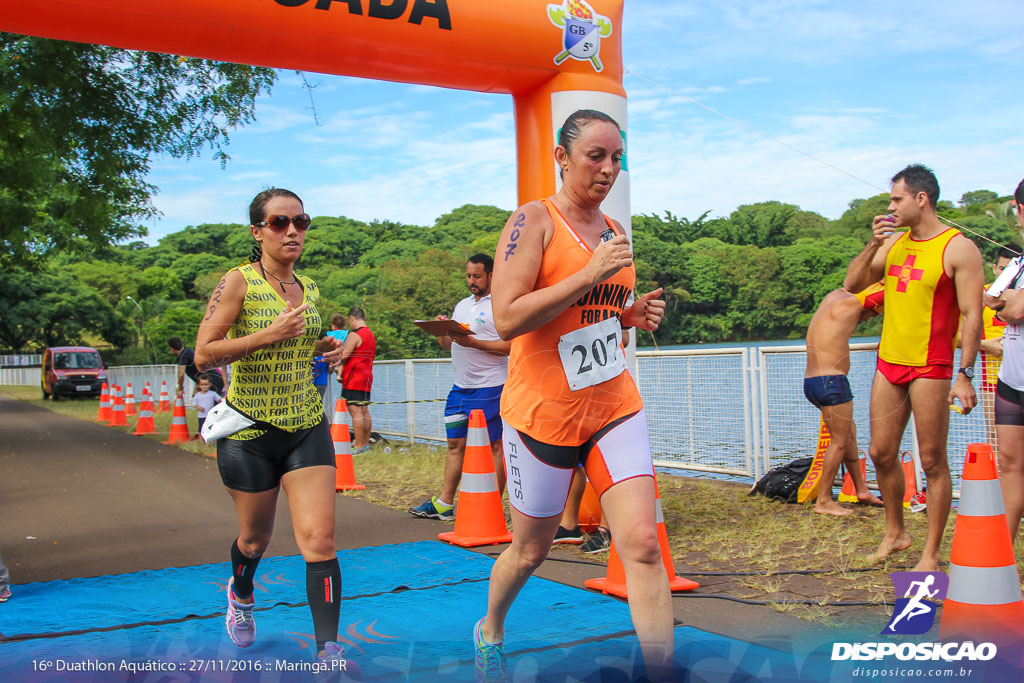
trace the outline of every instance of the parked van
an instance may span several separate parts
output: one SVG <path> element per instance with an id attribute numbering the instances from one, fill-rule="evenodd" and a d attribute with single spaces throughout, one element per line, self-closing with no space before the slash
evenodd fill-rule
<path id="1" fill-rule="evenodd" d="M 55 400 L 62 396 L 82 396 L 99 397 L 103 383 L 107 378 L 100 354 L 94 348 L 79 346 L 66 346 L 45 348 L 42 360 L 41 387 L 43 399 L 50 398 Z"/>

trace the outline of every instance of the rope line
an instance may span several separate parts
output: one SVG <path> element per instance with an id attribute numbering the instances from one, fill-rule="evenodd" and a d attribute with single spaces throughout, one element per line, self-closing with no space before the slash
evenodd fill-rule
<path id="1" fill-rule="evenodd" d="M 717 116 L 742 127 L 811 160 L 849 177 L 883 193 L 887 191 L 879 186 L 829 162 L 804 151 L 757 128 L 713 108 L 677 90 L 652 80 L 628 68 L 623 67 L 623 73 L 631 75 L 677 96 Z M 992 239 L 943 216 L 937 216 L 939 220 L 1003 248 L 1008 248 L 999 242 Z"/>

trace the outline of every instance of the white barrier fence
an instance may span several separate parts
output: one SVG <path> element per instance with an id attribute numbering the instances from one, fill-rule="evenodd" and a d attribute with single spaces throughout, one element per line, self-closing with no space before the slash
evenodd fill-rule
<path id="1" fill-rule="evenodd" d="M 686 470 L 712 472 L 757 478 L 772 467 L 815 452 L 821 414 L 804 398 L 802 388 L 806 354 L 804 345 L 650 351 L 637 352 L 637 377 L 648 418 L 652 450 L 657 466 Z M 449 359 L 410 359 L 375 362 L 371 413 L 375 431 L 413 441 L 444 442 L 443 404 L 454 379 Z M 991 392 L 984 391 L 979 362 L 976 386 L 982 406 L 967 416 L 951 412 L 948 451 L 956 489 L 967 445 L 978 441 L 996 445 L 991 424 Z M 870 439 L 868 403 L 875 362 L 875 344 L 851 344 L 851 378 L 859 446 L 865 452 Z M 148 380 L 156 398 L 163 380 L 173 393 L 178 371 L 176 364 L 108 367 L 109 383 L 125 386 L 131 381 L 137 398 Z M 39 368 L 9 368 L 0 370 L 0 384 L 39 385 Z M 917 451 L 912 419 L 900 451 Z M 327 400 L 328 411 L 337 397 L 337 384 L 332 381 Z M 186 378 L 185 391 L 192 394 L 192 382 Z"/>
<path id="2" fill-rule="evenodd" d="M 5 385 L 10 385 L 21 386 L 30 385 L 40 386 L 41 382 L 41 367 L 16 367 L 14 368 L 0 368 L 0 386 Z"/>
<path id="3" fill-rule="evenodd" d="M 155 365 L 116 366 L 107 368 L 108 383 L 112 385 L 118 385 L 124 388 L 131 382 L 134 395 L 138 402 L 146 381 L 150 382 L 150 387 L 154 400 L 159 399 L 162 382 L 167 382 L 168 396 L 173 402 L 178 374 L 177 365 L 169 364 Z M 191 396 L 194 390 L 193 382 L 186 376 L 184 382 L 184 390 L 186 397 Z"/>

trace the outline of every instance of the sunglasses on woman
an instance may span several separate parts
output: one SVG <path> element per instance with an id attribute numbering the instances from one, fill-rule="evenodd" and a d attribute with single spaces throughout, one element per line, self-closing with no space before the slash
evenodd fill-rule
<path id="1" fill-rule="evenodd" d="M 291 217 L 279 214 L 269 216 L 263 221 L 253 225 L 258 228 L 269 227 L 275 232 L 280 232 L 287 229 L 289 224 L 293 224 L 298 231 L 305 231 L 310 227 L 311 219 L 308 214 L 303 213 Z"/>

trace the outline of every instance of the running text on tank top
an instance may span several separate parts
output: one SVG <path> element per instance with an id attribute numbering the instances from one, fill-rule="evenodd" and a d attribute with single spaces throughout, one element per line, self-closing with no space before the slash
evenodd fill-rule
<path id="1" fill-rule="evenodd" d="M 317 285 L 308 277 L 296 275 L 303 287 L 303 301 L 310 304 L 304 313 L 305 330 L 302 336 L 269 345 L 233 363 L 233 370 L 227 398 L 234 405 L 249 416 L 269 423 L 290 432 L 315 426 L 323 416 L 323 407 L 319 393 L 312 382 L 311 360 L 322 321 L 316 307 L 320 297 Z M 240 312 L 228 336 L 238 338 L 250 335 L 269 326 L 284 309 L 287 303 L 251 263 L 236 268 L 245 278 L 247 286 Z M 249 440 L 261 435 L 263 431 L 251 427 L 227 438 Z"/>
<path id="2" fill-rule="evenodd" d="M 961 233 L 953 227 L 934 237 L 920 241 L 912 239 L 909 230 L 898 239 L 887 255 L 884 272 L 885 294 L 885 313 L 878 356 L 887 362 L 908 366 L 952 365 L 954 356 L 954 342 L 959 323 L 960 311 L 954 282 L 944 271 L 943 256 L 950 241 Z"/>
<path id="3" fill-rule="evenodd" d="M 600 429 L 616 419 L 639 411 L 643 404 L 633 379 L 623 364 L 620 374 L 589 386 L 586 376 L 625 360 L 618 320 L 635 285 L 635 268 L 624 268 L 596 286 L 550 322 L 513 340 L 508 364 L 508 377 L 501 399 L 501 415 L 510 426 L 544 443 L 571 446 L 581 445 Z M 550 200 L 542 200 L 554 224 L 552 237 L 543 255 L 535 290 L 551 286 L 584 268 L 593 252 L 579 237 Z M 605 216 L 608 226 L 618 232 L 610 219 Z M 570 377 L 576 386 L 575 391 L 570 385 Z"/>
<path id="4" fill-rule="evenodd" d="M 351 332 L 361 337 L 362 342 L 354 351 L 343 367 L 342 385 L 346 390 L 371 391 L 373 360 L 375 356 L 376 346 L 375 338 L 369 328 L 365 326 Z"/>

